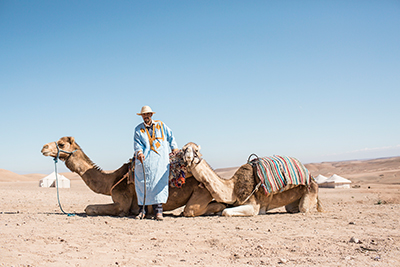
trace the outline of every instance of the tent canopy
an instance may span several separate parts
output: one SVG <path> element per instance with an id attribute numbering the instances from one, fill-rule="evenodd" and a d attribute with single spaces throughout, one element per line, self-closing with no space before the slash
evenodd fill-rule
<path id="1" fill-rule="evenodd" d="M 324 182 L 323 183 L 319 183 L 319 187 L 328 188 L 350 188 L 351 181 L 338 175 L 334 174 Z"/>
<path id="2" fill-rule="evenodd" d="M 328 178 L 320 174 L 316 177 L 315 178 L 315 182 L 316 180 L 317 184 L 320 184 L 326 182 L 327 179 L 328 181 Z"/>
<path id="3" fill-rule="evenodd" d="M 40 180 L 39 185 L 41 187 L 55 187 L 56 185 L 56 175 L 54 171 L 53 173 L 52 173 Z M 58 174 L 57 173 L 58 183 L 58 187 L 61 188 L 70 188 L 70 180 L 65 177 L 65 176 Z"/>
<path id="4" fill-rule="evenodd" d="M 351 183 L 351 181 L 338 175 L 335 174 L 333 175 L 329 178 L 325 181 L 327 182 L 340 183 Z"/>

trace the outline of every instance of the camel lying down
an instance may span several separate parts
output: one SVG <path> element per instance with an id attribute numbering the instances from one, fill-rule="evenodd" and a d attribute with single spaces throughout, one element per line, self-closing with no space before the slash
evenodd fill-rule
<path id="1" fill-rule="evenodd" d="M 107 173 L 103 171 L 93 163 L 76 142 L 74 137 L 62 137 L 56 142 L 51 142 L 44 145 L 41 151 L 44 156 L 56 157 L 59 155 L 60 160 L 64 161 L 68 169 L 78 174 L 90 189 L 96 193 L 107 195 L 111 195 L 113 203 L 107 204 L 88 205 L 85 209 L 86 215 L 93 215 L 126 216 L 139 214 L 139 210 L 134 183 L 128 184 L 126 179 L 129 169 L 129 163 L 125 163 L 118 169 L 111 173 Z M 224 209 L 225 205 L 220 203 L 216 203 L 207 189 L 191 176 L 187 173 L 186 183 L 181 188 L 169 187 L 169 195 L 167 203 L 163 204 L 164 211 L 170 211 L 185 206 L 184 210 L 182 214 L 189 217 L 217 213 Z"/>
<path id="2" fill-rule="evenodd" d="M 264 214 L 269 210 L 280 207 L 285 206 L 287 212 L 293 213 L 298 212 L 308 213 L 317 204 L 317 211 L 323 211 L 318 197 L 318 185 L 311 178 L 309 187 L 302 185 L 289 185 L 285 191 L 273 194 L 266 195 L 262 190 L 255 190 L 258 182 L 255 178 L 255 174 L 252 165 L 246 164 L 240 167 L 236 172 L 231 179 L 224 179 L 218 176 L 202 157 L 199 151 L 200 147 L 193 143 L 189 143 L 183 147 L 185 161 L 189 170 L 198 181 L 203 183 L 217 202 L 225 203 L 234 207 L 224 209 L 221 215 L 228 216 L 253 216 L 259 214 Z"/>

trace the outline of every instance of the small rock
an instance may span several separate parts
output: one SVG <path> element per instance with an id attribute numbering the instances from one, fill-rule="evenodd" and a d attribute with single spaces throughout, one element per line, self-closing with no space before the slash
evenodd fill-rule
<path id="1" fill-rule="evenodd" d="M 378 256 L 377 255 L 374 259 L 375 261 L 379 261 L 381 258 Z"/>
<path id="2" fill-rule="evenodd" d="M 355 222 L 349 222 L 350 225 L 355 225 Z"/>
<path id="3" fill-rule="evenodd" d="M 287 260 L 283 258 L 280 258 L 278 262 L 279 264 L 283 264 L 287 263 Z"/>
<path id="4" fill-rule="evenodd" d="M 155 237 L 153 237 L 149 240 L 157 240 L 157 238 Z"/>
<path id="5" fill-rule="evenodd" d="M 361 244 L 362 242 L 358 239 L 354 237 L 351 237 L 350 241 L 348 242 L 352 243 Z"/>

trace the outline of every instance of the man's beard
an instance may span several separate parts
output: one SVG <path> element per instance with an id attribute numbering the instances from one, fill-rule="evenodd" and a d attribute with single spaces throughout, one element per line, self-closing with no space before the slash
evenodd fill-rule
<path id="1" fill-rule="evenodd" d="M 150 117 L 148 120 L 144 120 L 144 124 L 146 127 L 150 127 L 152 124 L 152 120 Z"/>

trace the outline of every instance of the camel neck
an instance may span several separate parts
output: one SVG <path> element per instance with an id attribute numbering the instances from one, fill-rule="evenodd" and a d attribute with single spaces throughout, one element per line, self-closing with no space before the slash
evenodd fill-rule
<path id="1" fill-rule="evenodd" d="M 234 195 L 234 188 L 233 179 L 226 180 L 218 176 L 218 175 L 208 164 L 203 158 L 199 163 L 192 166 L 191 171 L 194 177 L 200 182 L 204 184 L 207 189 L 208 189 L 212 196 L 216 201 L 225 203 L 230 204 L 235 203 L 236 199 Z"/>
<path id="2" fill-rule="evenodd" d="M 90 189 L 97 193 L 109 195 L 114 182 L 114 180 L 112 179 L 90 160 L 82 150 L 78 150 L 65 161 L 67 168 L 74 172 L 78 174 Z"/>

